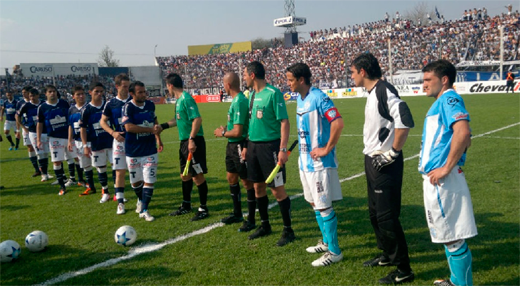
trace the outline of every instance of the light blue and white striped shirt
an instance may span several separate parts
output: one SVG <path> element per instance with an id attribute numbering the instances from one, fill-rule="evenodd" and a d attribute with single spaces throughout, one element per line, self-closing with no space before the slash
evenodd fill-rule
<path id="1" fill-rule="evenodd" d="M 300 94 L 297 99 L 297 113 L 296 117 L 299 145 L 299 166 L 301 171 L 312 172 L 328 168 L 337 168 L 338 164 L 336 156 L 336 149 L 334 148 L 328 155 L 317 160 L 312 159 L 310 153 L 313 149 L 318 148 L 325 147 L 329 141 L 331 128 L 330 123 L 341 116 L 330 98 L 320 90 L 312 86 L 303 101 Z"/>
<path id="2" fill-rule="evenodd" d="M 440 95 L 430 108 L 426 116 L 423 128 L 422 143 L 419 165 L 419 172 L 423 174 L 427 174 L 434 169 L 442 167 L 446 164 L 453 136 L 453 131 L 452 127 L 454 123 L 460 120 L 465 120 L 470 121 L 469 114 L 466 109 L 462 97 L 451 88 Z M 466 153 L 464 153 L 459 161 L 457 165 L 463 166 L 466 158 Z"/>

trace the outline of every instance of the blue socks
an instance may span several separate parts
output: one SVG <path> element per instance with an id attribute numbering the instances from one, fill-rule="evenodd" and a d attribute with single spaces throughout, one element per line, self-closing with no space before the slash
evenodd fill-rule
<path id="1" fill-rule="evenodd" d="M 451 273 L 450 281 L 454 284 L 460 286 L 473 285 L 472 274 L 472 254 L 465 241 L 464 241 L 458 249 L 449 251 L 451 250 L 445 244 L 445 253 L 447 258 Z M 450 245 L 453 249 L 453 245 Z"/>
<path id="2" fill-rule="evenodd" d="M 337 231 L 337 223 L 338 225 L 337 217 L 333 209 L 329 209 L 330 212 L 327 210 L 319 215 L 327 215 L 323 217 L 323 232 L 326 233 L 328 247 L 330 252 L 337 255 L 341 254 L 341 251 L 339 247 Z"/>
<path id="3" fill-rule="evenodd" d="M 315 214 L 318 225 L 320 230 L 322 234 L 322 239 L 323 243 L 328 244 L 328 242 L 326 234 L 324 230 L 323 222 L 323 218 L 321 215 L 320 211 L 316 210 L 315 209 Z"/>

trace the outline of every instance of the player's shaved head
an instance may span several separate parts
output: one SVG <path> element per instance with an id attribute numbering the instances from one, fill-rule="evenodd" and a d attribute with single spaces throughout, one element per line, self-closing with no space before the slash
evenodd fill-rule
<path id="1" fill-rule="evenodd" d="M 238 75 L 234 72 L 227 72 L 224 76 L 223 80 L 225 84 L 226 83 L 229 83 L 232 90 L 240 90 L 240 79 Z"/>

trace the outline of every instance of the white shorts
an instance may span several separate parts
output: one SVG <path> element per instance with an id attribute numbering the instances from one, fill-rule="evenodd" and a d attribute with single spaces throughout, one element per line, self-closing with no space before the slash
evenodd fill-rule
<path id="1" fill-rule="evenodd" d="M 100 167 L 107 166 L 107 162 L 112 163 L 112 148 L 109 148 L 105 149 L 96 151 L 92 151 L 91 159 L 92 163 L 92 166 L 96 167 Z"/>
<path id="2" fill-rule="evenodd" d="M 19 131 L 17 130 L 16 129 L 16 121 L 11 121 L 5 120 L 4 123 L 4 131 L 7 131 L 12 129 L 15 132 Z"/>
<path id="3" fill-rule="evenodd" d="M 118 142 L 117 140 L 113 140 L 113 148 L 112 146 L 113 154 L 113 161 L 114 163 L 112 167 L 115 170 L 127 169 L 126 155 L 125 148 L 125 142 Z"/>
<path id="4" fill-rule="evenodd" d="M 84 144 L 80 141 L 75 140 L 75 146 L 74 146 L 76 154 L 78 155 L 79 163 L 80 167 L 83 168 L 89 167 L 92 165 L 91 158 L 84 155 L 83 145 Z"/>
<path id="5" fill-rule="evenodd" d="M 49 151 L 50 149 L 51 157 L 51 161 L 54 162 L 61 162 L 67 160 L 72 159 L 77 157 L 75 153 L 68 150 L 68 140 L 63 138 L 48 137 Z"/>
<path id="6" fill-rule="evenodd" d="M 333 168 L 327 168 L 322 170 L 313 172 L 307 172 L 300 170 L 300 177 L 304 192 L 304 197 L 307 202 L 313 203 L 315 209 L 325 209 L 331 207 L 333 201 L 337 201 L 342 199 L 342 193 L 338 175 L 337 169 Z"/>
<path id="7" fill-rule="evenodd" d="M 29 138 L 29 134 L 27 131 L 26 133 L 24 129 L 22 129 L 22 133 L 23 143 L 24 146 L 30 146 L 32 145 L 30 140 Z"/>
<path id="8" fill-rule="evenodd" d="M 126 157 L 129 172 L 130 182 L 133 184 L 142 181 L 146 183 L 152 184 L 156 182 L 157 178 L 157 173 L 158 157 L 157 153 L 151 155 L 142 157 Z"/>
<path id="9" fill-rule="evenodd" d="M 44 155 L 49 153 L 49 147 L 47 134 L 43 134 L 42 132 L 41 137 L 42 149 L 38 148 L 37 141 L 37 133 L 33 132 L 29 132 L 29 137 L 31 144 L 34 148 L 38 156 L 39 155 Z"/>
<path id="10" fill-rule="evenodd" d="M 456 167 L 445 178 L 440 180 L 440 185 L 435 186 L 430 183 L 428 176 L 423 175 L 423 191 L 426 216 L 432 242 L 437 243 L 445 243 L 473 237 L 477 235 L 477 232 L 469 189 L 466 182 L 464 174 L 460 168 Z"/>

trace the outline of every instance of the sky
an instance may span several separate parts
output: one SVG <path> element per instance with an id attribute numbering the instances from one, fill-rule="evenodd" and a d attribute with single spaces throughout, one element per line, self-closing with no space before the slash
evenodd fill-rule
<path id="1" fill-rule="evenodd" d="M 48 1 L 0 0 L 0 75 L 5 74 L 5 67 L 11 72 L 14 65 L 22 63 L 94 63 L 98 61 L 100 51 L 107 45 L 113 51 L 121 66 L 147 66 L 154 65 L 154 56 L 187 55 L 189 45 L 199 45 L 248 41 L 259 38 L 269 39 L 282 36 L 285 29 L 273 27 L 273 20 L 285 16 L 284 0 L 266 0 L 262 1 L 242 0 L 141 1 L 121 0 L 92 1 L 88 0 Z M 464 10 L 485 7 L 491 16 L 506 12 L 506 5 L 513 4 L 513 11 L 519 9 L 518 1 L 480 0 L 459 0 L 421 1 L 417 0 L 397 1 L 348 1 L 294 0 L 296 17 L 307 17 L 307 25 L 299 27 L 299 36 L 308 39 L 310 31 L 365 23 L 383 19 L 386 11 L 392 18 L 398 10 L 402 16 L 422 2 L 432 11 L 436 7 L 446 20 L 460 18 Z"/>

